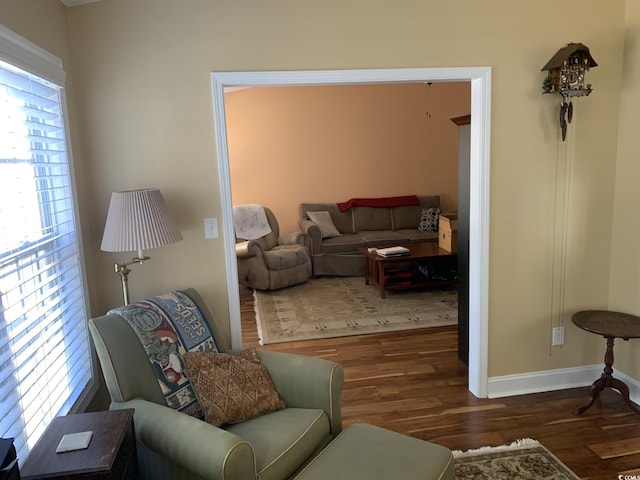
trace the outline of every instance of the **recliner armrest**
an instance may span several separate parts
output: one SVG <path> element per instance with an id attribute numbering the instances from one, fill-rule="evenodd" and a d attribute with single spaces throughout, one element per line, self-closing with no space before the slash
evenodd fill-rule
<path id="1" fill-rule="evenodd" d="M 278 239 L 278 245 L 299 245 L 304 246 L 306 242 L 306 235 L 301 232 L 293 232 L 286 235 L 282 236 Z"/>
<path id="2" fill-rule="evenodd" d="M 342 431 L 341 396 L 344 380 L 344 370 L 340 364 L 328 360 L 288 353 L 258 350 L 260 360 L 267 368 L 277 391 L 287 406 L 299 408 L 319 408 L 324 410 L 329 418 L 332 436 L 336 435 Z"/>
<path id="3" fill-rule="evenodd" d="M 239 258 L 247 258 L 255 256 L 262 256 L 263 252 L 262 247 L 259 243 L 253 240 L 249 240 L 241 242 L 235 244 L 236 256 Z"/>
<path id="4" fill-rule="evenodd" d="M 250 444 L 236 435 L 168 407 L 141 399 L 137 399 L 124 402 L 115 402 L 111 404 L 111 409 L 135 408 L 134 423 L 137 440 L 162 456 L 203 478 L 216 479 L 256 479 L 256 471 L 253 449 Z"/>

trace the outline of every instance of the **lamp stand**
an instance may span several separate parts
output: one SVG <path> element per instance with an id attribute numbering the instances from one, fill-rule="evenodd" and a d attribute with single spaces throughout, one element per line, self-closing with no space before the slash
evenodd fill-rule
<path id="1" fill-rule="evenodd" d="M 114 264 L 115 273 L 117 273 L 121 278 L 124 306 L 129 304 L 128 276 L 131 270 L 128 266 L 137 263 L 141 264 L 145 261 L 150 259 L 150 257 L 146 256 L 144 257 L 139 257 L 133 258 L 131 262 L 126 263 Z"/>

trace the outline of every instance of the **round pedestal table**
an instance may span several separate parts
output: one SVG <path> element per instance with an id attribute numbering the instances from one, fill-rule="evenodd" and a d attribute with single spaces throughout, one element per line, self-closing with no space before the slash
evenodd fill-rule
<path id="1" fill-rule="evenodd" d="M 629 387 L 622 381 L 613 377 L 613 369 L 614 357 L 613 350 L 615 338 L 621 338 L 626 341 L 632 338 L 640 338 L 640 317 L 620 312 L 600 310 L 588 310 L 575 313 L 572 317 L 573 324 L 586 331 L 603 336 L 606 340 L 606 351 L 604 359 L 605 367 L 601 377 L 594 382 L 591 387 L 591 400 L 585 405 L 576 410 L 577 415 L 581 414 L 589 408 L 599 396 L 600 392 L 606 388 L 612 388 L 619 391 L 625 403 L 635 412 L 640 414 L 640 408 L 629 399 Z"/>

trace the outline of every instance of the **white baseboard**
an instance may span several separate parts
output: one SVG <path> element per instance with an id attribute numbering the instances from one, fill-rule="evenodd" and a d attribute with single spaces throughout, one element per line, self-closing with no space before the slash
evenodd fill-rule
<path id="1" fill-rule="evenodd" d="M 527 394 L 590 386 L 602 374 L 604 366 L 600 364 L 581 367 L 534 372 L 524 374 L 493 377 L 488 378 L 488 398 L 496 398 Z M 614 369 L 614 376 L 627 384 L 630 392 L 630 399 L 635 403 L 640 404 L 640 381 Z"/>

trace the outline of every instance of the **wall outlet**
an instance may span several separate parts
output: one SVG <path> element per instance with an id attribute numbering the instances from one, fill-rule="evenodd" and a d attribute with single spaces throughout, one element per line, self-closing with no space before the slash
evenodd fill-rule
<path id="1" fill-rule="evenodd" d="M 559 346 L 564 344 L 564 327 L 554 327 L 552 330 L 552 346 Z"/>
<path id="2" fill-rule="evenodd" d="M 217 218 L 205 218 L 204 221 L 205 239 L 215 239 L 219 237 Z"/>

